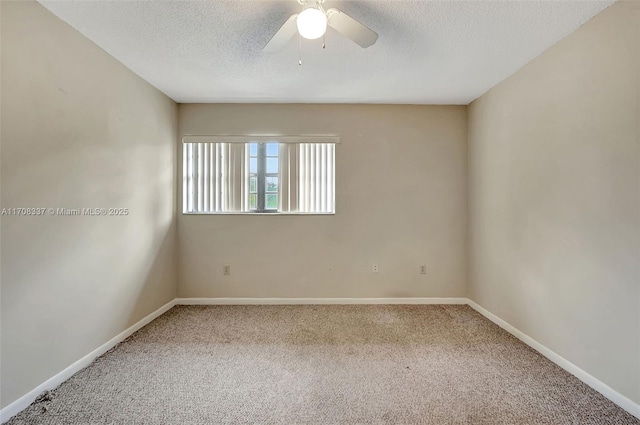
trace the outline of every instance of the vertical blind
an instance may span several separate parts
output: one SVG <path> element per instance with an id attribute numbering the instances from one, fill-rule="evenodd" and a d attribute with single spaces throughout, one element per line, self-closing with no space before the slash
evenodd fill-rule
<path id="1" fill-rule="evenodd" d="M 248 173 L 246 145 L 241 143 L 184 143 L 183 148 L 183 211 L 197 213 L 236 212 L 248 211 Z"/>
<path id="2" fill-rule="evenodd" d="M 183 144 L 183 213 L 239 213 L 252 212 L 249 207 L 249 143 L 201 142 L 188 142 Z M 335 143 L 278 143 L 278 213 L 335 213 Z"/>

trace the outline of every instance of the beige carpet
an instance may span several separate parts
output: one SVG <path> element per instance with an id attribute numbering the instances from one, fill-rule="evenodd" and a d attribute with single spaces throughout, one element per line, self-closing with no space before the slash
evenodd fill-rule
<path id="1" fill-rule="evenodd" d="M 11 420 L 10 424 L 417 424 L 640 424 L 636 419 L 466 306 L 194 306 L 176 307 L 140 331 Z"/>

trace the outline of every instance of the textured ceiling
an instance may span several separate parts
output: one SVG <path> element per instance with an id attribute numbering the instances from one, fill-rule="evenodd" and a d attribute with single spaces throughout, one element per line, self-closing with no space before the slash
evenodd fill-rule
<path id="1" fill-rule="evenodd" d="M 257 102 L 467 104 L 608 6 L 614 1 L 425 1 L 326 1 L 325 6 L 340 9 L 379 33 L 380 37 L 374 46 L 364 49 L 329 28 L 324 51 L 320 41 L 302 40 L 302 66 L 298 66 L 298 40 L 296 36 L 281 52 L 266 54 L 262 49 L 286 18 L 301 9 L 296 0 L 278 1 L 46 1 L 42 4 L 143 78 L 178 102 Z"/>

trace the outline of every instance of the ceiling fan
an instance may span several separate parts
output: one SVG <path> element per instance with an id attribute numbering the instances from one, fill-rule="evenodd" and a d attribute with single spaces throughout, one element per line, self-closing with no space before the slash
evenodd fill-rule
<path id="1" fill-rule="evenodd" d="M 298 32 L 302 38 L 311 39 L 317 39 L 325 35 L 327 25 L 342 35 L 350 39 L 363 48 L 369 47 L 377 41 L 378 34 L 357 21 L 338 9 L 333 8 L 325 10 L 322 5 L 325 0 L 298 0 L 304 9 L 299 13 L 291 15 L 262 50 L 266 52 L 274 52 L 279 50 Z"/>

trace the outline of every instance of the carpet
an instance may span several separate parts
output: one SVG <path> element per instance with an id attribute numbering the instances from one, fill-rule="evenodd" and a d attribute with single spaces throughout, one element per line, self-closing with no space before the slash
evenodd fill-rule
<path id="1" fill-rule="evenodd" d="M 9 421 L 10 425 L 31 424 L 463 424 L 640 424 L 635 418 L 467 306 L 441 305 L 333 305 L 329 306 L 177 306 L 127 339 Z"/>

